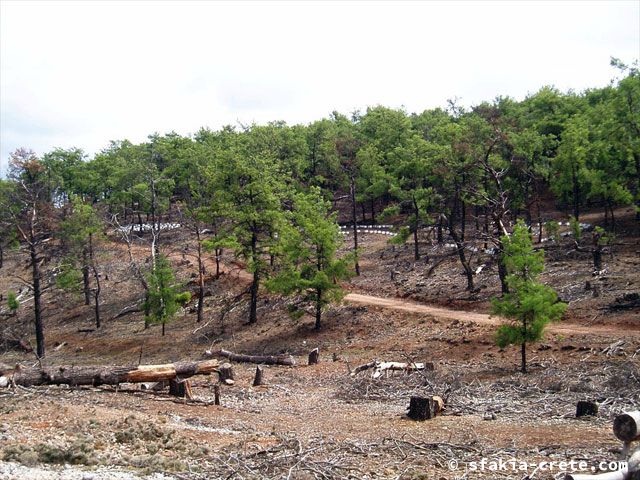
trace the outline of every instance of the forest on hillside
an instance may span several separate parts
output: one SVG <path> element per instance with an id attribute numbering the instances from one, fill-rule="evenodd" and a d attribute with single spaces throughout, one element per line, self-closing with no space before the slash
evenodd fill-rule
<path id="1" fill-rule="evenodd" d="M 248 323 L 257 322 L 256 307 L 261 287 L 286 294 L 300 294 L 315 307 L 316 328 L 320 328 L 323 307 L 343 294 L 339 282 L 359 272 L 358 224 L 390 224 L 395 244 L 411 243 L 416 261 L 422 257 L 418 235 L 428 229 L 440 243 L 453 242 L 469 290 L 473 292 L 476 272 L 469 260 L 471 243 L 480 241 L 496 260 L 503 294 L 508 291 L 503 243 L 518 219 L 523 219 L 538 243 L 558 235 L 557 225 L 543 216 L 545 205 L 551 204 L 570 213 L 577 247 L 593 253 L 595 271 L 599 270 L 599 256 L 616 229 L 616 207 L 634 205 L 640 220 L 640 72 L 613 59 L 622 77 L 608 86 L 575 93 L 545 87 L 521 101 L 500 97 L 466 110 L 452 100 L 447 108 L 414 113 L 378 106 L 346 116 L 338 113 L 306 125 L 288 125 L 282 122 L 199 131 L 188 138 L 174 133 L 150 135 L 144 144 L 116 141 L 90 159 L 78 148 L 58 149 L 38 155 L 25 147 L 12 154 L 7 178 L 0 183 L 0 260 L 18 248 L 28 256 L 29 276 L 17 279 L 33 296 L 33 314 L 38 357 L 46 354 L 41 297 L 44 291 L 83 291 L 85 303 L 94 305 L 96 328 L 101 328 L 102 275 L 98 252 L 106 238 L 115 238 L 129 246 L 125 261 L 138 282 L 146 322 L 165 324 L 190 297 L 177 288 L 170 262 L 164 252 L 166 231 L 178 226 L 190 232 L 199 267 L 197 320 L 201 321 L 205 289 L 203 256 L 212 253 L 218 261 L 224 251 L 233 252 L 252 275 Z M 578 246 L 583 208 L 602 209 L 605 227 L 593 230 L 585 246 Z M 132 238 L 144 237 L 149 261 L 140 262 L 132 254 Z M 16 291 L 2 292 L 10 312 L 17 308 Z M 343 234 L 338 225 L 349 226 L 350 235 Z M 345 241 L 349 251 L 339 247 Z"/>

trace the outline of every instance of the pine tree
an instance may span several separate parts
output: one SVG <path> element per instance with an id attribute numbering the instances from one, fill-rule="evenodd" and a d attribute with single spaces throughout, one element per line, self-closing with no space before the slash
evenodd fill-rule
<path id="1" fill-rule="evenodd" d="M 534 251 L 531 237 L 527 227 L 523 221 L 519 221 L 514 228 L 513 235 L 501 238 L 504 246 L 503 260 L 508 273 L 506 280 L 510 289 L 510 293 L 506 294 L 500 299 L 494 299 L 492 310 L 494 314 L 503 316 L 509 321 L 498 328 L 496 335 L 496 341 L 499 347 L 503 348 L 512 344 L 521 344 L 521 371 L 526 374 L 526 345 L 540 340 L 548 323 L 559 320 L 566 309 L 567 305 L 559 301 L 556 293 L 552 288 L 537 281 L 544 268 L 544 251 Z"/>
<path id="2" fill-rule="evenodd" d="M 322 199 L 319 188 L 313 188 L 309 194 L 297 194 L 287 222 L 281 231 L 280 246 L 283 252 L 283 262 L 277 275 L 268 281 L 267 286 L 271 289 L 288 295 L 302 293 L 305 299 L 315 302 L 315 329 L 321 329 L 322 310 L 329 302 L 341 299 L 344 293 L 337 281 L 349 277 L 346 259 L 337 259 L 336 254 L 340 239 L 340 232 L 336 220 L 336 214 L 330 212 L 331 203 Z"/>
<path id="3" fill-rule="evenodd" d="M 156 257 L 155 266 L 148 276 L 147 281 L 149 287 L 148 296 L 145 303 L 144 309 L 147 314 L 145 320 L 151 323 L 158 323 L 162 324 L 162 336 L 165 336 L 165 327 L 166 323 L 172 320 L 179 308 L 178 298 L 178 288 L 174 273 L 166 257 L 161 254 Z"/>

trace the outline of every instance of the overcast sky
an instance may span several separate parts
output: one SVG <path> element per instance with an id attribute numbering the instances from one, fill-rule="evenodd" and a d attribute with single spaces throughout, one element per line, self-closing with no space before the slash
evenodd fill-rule
<path id="1" fill-rule="evenodd" d="M 578 90 L 605 85 L 617 74 L 608 64 L 611 55 L 629 63 L 640 56 L 640 1 L 503 2 L 258 2 L 178 2 L 160 1 L 126 2 L 107 1 L 37 2 L 0 0 L 0 171 L 5 168 L 10 151 L 27 146 L 41 155 L 55 147 L 79 147 L 92 154 L 107 146 L 109 140 L 125 139 L 140 143 L 152 132 L 190 134 L 205 126 L 285 120 L 289 123 L 305 123 L 325 117 L 335 110 L 345 113 L 379 104 L 415 111 L 446 105 L 447 98 L 458 97 L 466 107 L 502 94 L 520 99 L 546 85 Z"/>

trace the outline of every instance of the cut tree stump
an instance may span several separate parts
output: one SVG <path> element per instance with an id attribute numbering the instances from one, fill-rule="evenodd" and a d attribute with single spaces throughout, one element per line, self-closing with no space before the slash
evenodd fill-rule
<path id="1" fill-rule="evenodd" d="M 578 401 L 576 409 L 576 416 L 577 418 L 585 416 L 597 416 L 598 412 L 598 406 L 596 402 L 588 401 Z"/>
<path id="2" fill-rule="evenodd" d="M 219 379 L 220 383 L 223 383 L 227 385 L 233 385 L 235 384 L 233 368 L 230 363 L 223 363 L 218 369 Z"/>
<path id="3" fill-rule="evenodd" d="M 640 411 L 634 411 L 630 412 L 626 412 L 617 416 L 614 420 L 613 427 L 613 432 L 617 438 L 624 442 L 640 441 Z"/>
<path id="4" fill-rule="evenodd" d="M 436 396 L 428 397 L 419 397 L 415 396 L 410 398 L 410 403 L 408 417 L 414 420 L 421 421 L 436 417 L 441 411 L 443 407 L 443 402 L 441 398 Z"/>
<path id="5" fill-rule="evenodd" d="M 256 368 L 255 377 L 254 376 L 253 386 L 258 386 L 263 385 L 263 370 L 262 366 L 258 365 Z"/>
<path id="6" fill-rule="evenodd" d="M 65 366 L 34 368 L 17 366 L 12 368 L 0 366 L 0 379 L 5 378 L 19 386 L 52 385 L 59 385 L 63 384 L 75 386 L 80 385 L 117 385 L 121 383 L 138 383 L 157 382 L 173 380 L 178 377 L 182 379 L 197 375 L 208 375 L 218 371 L 219 365 L 217 359 L 198 362 L 177 362 L 172 364 L 127 366 Z"/>
<path id="7" fill-rule="evenodd" d="M 191 384 L 189 380 L 179 380 L 175 379 L 169 381 L 169 394 L 177 397 L 184 398 L 189 400 L 193 400 L 193 395 L 191 387 Z"/>
<path id="8" fill-rule="evenodd" d="M 220 386 L 221 385 L 218 384 L 214 385 L 214 404 L 217 405 L 221 405 L 220 398 Z"/>
<path id="9" fill-rule="evenodd" d="M 271 365 L 278 365 L 295 366 L 295 359 L 290 355 L 269 356 L 259 355 L 251 355 L 239 354 L 224 350 L 220 350 L 219 352 L 214 352 L 223 357 L 227 358 L 232 361 L 241 362 L 262 364 Z"/>
<path id="10" fill-rule="evenodd" d="M 320 349 L 316 348 L 309 353 L 308 358 L 308 365 L 314 365 L 319 363 L 319 350 Z"/>

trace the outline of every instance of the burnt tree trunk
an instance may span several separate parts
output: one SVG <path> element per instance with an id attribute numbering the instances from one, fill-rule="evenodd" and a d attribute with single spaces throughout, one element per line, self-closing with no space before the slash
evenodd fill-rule
<path id="1" fill-rule="evenodd" d="M 415 396 L 410 398 L 410 403 L 408 417 L 414 420 L 421 421 L 433 418 L 438 414 L 439 406 L 437 401 L 432 397 L 419 397 Z"/>
<path id="2" fill-rule="evenodd" d="M 191 384 L 189 380 L 180 380 L 174 379 L 169 381 L 169 393 L 170 395 L 191 400 L 193 399 L 193 395 L 191 387 Z"/>
<path id="3" fill-rule="evenodd" d="M 34 298 L 34 318 L 36 338 L 36 354 L 39 359 L 45 356 L 45 348 L 44 329 L 42 317 L 41 300 L 42 291 L 41 290 L 41 275 L 39 263 L 39 260 L 36 249 L 34 236 L 32 234 L 32 240 L 29 245 L 32 270 L 32 283 Z"/>
<path id="4" fill-rule="evenodd" d="M 320 349 L 316 348 L 309 353 L 308 358 L 308 365 L 314 365 L 319 363 L 319 350 Z"/>
<path id="5" fill-rule="evenodd" d="M 84 247 L 82 251 L 82 258 L 83 264 L 82 268 L 83 286 L 83 290 L 85 302 L 85 305 L 90 305 L 91 301 L 90 287 L 89 282 L 89 261 L 88 248 Z"/>
<path id="6" fill-rule="evenodd" d="M 259 365 L 256 367 L 255 378 L 254 376 L 253 386 L 259 386 L 263 385 L 264 381 L 263 378 L 263 367 Z"/>

